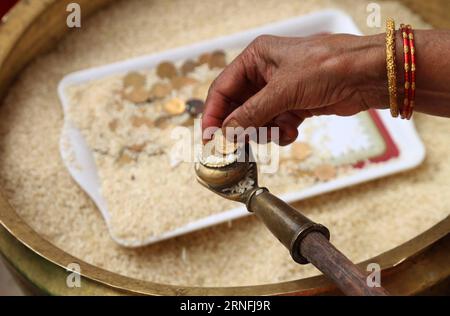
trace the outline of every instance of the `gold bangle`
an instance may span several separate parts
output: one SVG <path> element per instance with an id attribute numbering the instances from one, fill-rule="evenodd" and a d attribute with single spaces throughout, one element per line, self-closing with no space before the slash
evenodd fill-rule
<path id="1" fill-rule="evenodd" d="M 397 80 L 396 57 L 395 34 L 395 23 L 393 19 L 389 18 L 386 23 L 386 52 L 387 74 L 388 81 L 389 99 L 391 115 L 396 118 L 399 114 L 398 102 L 397 95 Z"/>

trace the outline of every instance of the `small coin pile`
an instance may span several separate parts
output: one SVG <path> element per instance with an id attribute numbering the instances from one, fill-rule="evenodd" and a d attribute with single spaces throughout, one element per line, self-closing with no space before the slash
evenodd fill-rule
<path id="1" fill-rule="evenodd" d="M 137 127 L 144 125 L 153 127 L 164 128 L 171 125 L 171 122 L 180 125 L 188 126 L 193 123 L 193 119 L 199 116 L 203 111 L 211 80 L 207 80 L 203 81 L 196 79 L 192 76 L 200 66 L 206 65 L 209 70 L 225 68 L 226 64 L 226 54 L 223 50 L 219 50 L 212 52 L 206 52 L 202 54 L 196 59 L 189 59 L 184 61 L 178 68 L 174 62 L 167 61 L 163 61 L 156 67 L 155 71 L 158 81 L 148 87 L 147 83 L 147 79 L 145 75 L 136 71 L 130 72 L 123 77 L 123 87 L 121 95 L 123 99 L 138 105 L 146 105 L 157 104 L 152 111 L 160 111 L 159 115 L 154 122 L 150 122 L 137 119 L 133 119 L 133 125 Z M 191 96 L 186 98 L 186 91 L 182 92 L 184 88 L 189 88 Z M 117 123 L 111 123 L 111 130 L 115 130 Z"/>
<path id="2" fill-rule="evenodd" d="M 236 161 L 238 156 L 237 154 L 238 146 L 236 143 L 230 141 L 223 135 L 221 130 L 219 128 L 214 134 L 212 140 L 208 142 L 203 146 L 201 156 L 201 163 L 207 166 L 212 167 L 222 167 L 230 164 Z"/>
<path id="3" fill-rule="evenodd" d="M 236 143 L 229 140 L 223 135 L 222 130 L 219 129 L 215 132 L 213 140 L 214 146 L 218 154 L 226 155 L 229 154 L 236 152 L 237 148 L 237 144 Z"/>

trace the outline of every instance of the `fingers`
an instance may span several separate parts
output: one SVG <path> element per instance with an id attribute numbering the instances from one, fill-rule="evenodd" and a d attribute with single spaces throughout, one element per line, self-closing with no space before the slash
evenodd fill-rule
<path id="1" fill-rule="evenodd" d="M 238 107 L 227 117 L 223 123 L 223 127 L 240 127 L 244 128 L 265 126 L 281 113 L 285 112 L 287 108 L 283 101 L 285 97 L 282 86 L 277 81 L 273 80 L 257 93 L 248 99 L 245 103 Z"/>
<path id="2" fill-rule="evenodd" d="M 243 89 L 248 86 L 245 76 L 245 70 L 241 69 L 242 66 L 237 63 L 232 63 L 221 73 L 211 86 L 205 104 L 205 109 L 202 118 L 202 128 L 205 129 L 209 127 L 221 127 L 224 119 L 233 111 L 233 104 L 237 104 L 232 99 L 241 94 Z"/>
<path id="3" fill-rule="evenodd" d="M 265 84 L 264 79 L 261 79 L 258 73 L 252 73 L 246 68 L 247 66 L 254 67 L 255 60 L 248 60 L 254 57 L 249 56 L 249 53 L 245 51 L 240 55 L 228 66 L 224 70 L 216 79 L 211 86 L 205 104 L 205 108 L 202 119 L 202 129 L 204 130 L 209 127 L 221 127 L 226 117 L 235 110 L 238 105 L 245 103 L 249 97 L 258 92 Z"/>
<path id="4" fill-rule="evenodd" d="M 280 128 L 279 133 L 279 140 L 271 139 L 278 142 L 282 146 L 288 145 L 296 140 L 298 136 L 298 128 L 304 119 L 302 117 L 298 116 L 291 112 L 284 112 L 276 117 L 274 120 L 274 124 Z"/>
<path id="5" fill-rule="evenodd" d="M 202 120 L 202 129 L 204 130 L 210 127 L 222 127 L 224 121 L 239 105 L 243 104 L 252 96 L 258 93 L 267 83 L 270 79 L 274 65 L 270 56 L 274 45 L 275 37 L 266 35 L 257 37 L 230 65 L 228 65 L 224 70 L 216 79 L 210 88 L 206 102 Z"/>

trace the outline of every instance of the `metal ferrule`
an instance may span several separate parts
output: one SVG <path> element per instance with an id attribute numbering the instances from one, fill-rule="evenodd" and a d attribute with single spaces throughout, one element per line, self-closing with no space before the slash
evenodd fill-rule
<path id="1" fill-rule="evenodd" d="M 300 244 L 304 237 L 311 232 L 318 232 L 322 234 L 329 240 L 330 236 L 329 230 L 325 226 L 315 223 L 303 215 L 285 202 L 273 195 L 266 189 L 262 187 L 261 191 L 257 190 L 252 192 L 247 203 L 247 207 L 250 211 L 255 213 L 264 223 L 279 241 L 289 250 L 292 257 L 297 263 L 306 264 L 310 262 L 301 253 Z"/>

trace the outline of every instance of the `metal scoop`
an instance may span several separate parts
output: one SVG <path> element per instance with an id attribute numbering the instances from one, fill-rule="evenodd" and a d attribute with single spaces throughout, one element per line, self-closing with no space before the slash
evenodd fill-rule
<path id="1" fill-rule="evenodd" d="M 328 229 L 322 225 L 313 222 L 301 214 L 296 210 L 269 192 L 267 188 L 259 187 L 258 182 L 257 164 L 253 161 L 250 147 L 247 146 L 243 154 L 244 158 L 222 167 L 209 167 L 201 163 L 196 163 L 195 169 L 197 174 L 197 179 L 203 186 L 225 198 L 239 202 L 244 203 L 249 211 L 255 213 L 281 242 L 289 249 L 293 259 L 298 263 L 305 264 L 309 262 L 300 252 L 300 242 L 308 233 L 315 231 L 321 234 L 328 240 L 330 236 Z M 247 186 L 243 185 L 245 182 Z"/>
<path id="2" fill-rule="evenodd" d="M 253 161 L 250 147 L 246 146 L 244 153 L 245 160 L 240 159 L 225 166 L 217 167 L 210 167 L 198 162 L 195 166 L 198 181 L 208 189 L 225 198 L 244 203 L 249 211 L 256 214 L 276 237 L 289 251 L 294 261 L 301 264 L 311 263 L 332 280 L 343 293 L 350 295 L 388 295 L 384 288 L 369 288 L 366 282 L 366 277 L 364 273 L 329 242 L 330 235 L 327 228 L 310 220 L 295 209 L 269 192 L 267 188 L 259 187 L 257 176 L 257 164 Z"/>

